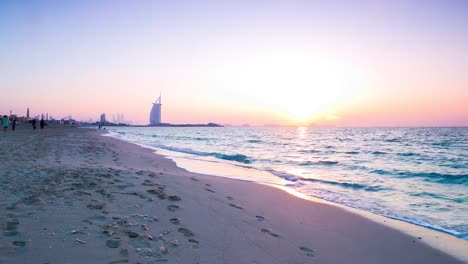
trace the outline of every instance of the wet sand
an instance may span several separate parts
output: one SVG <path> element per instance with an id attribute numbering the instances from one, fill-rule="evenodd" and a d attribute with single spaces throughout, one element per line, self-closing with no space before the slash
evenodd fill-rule
<path id="1" fill-rule="evenodd" d="M 84 129 L 55 127 L 34 131 L 28 126 L 19 126 L 15 132 L 0 136 L 0 263 L 299 263 L 464 263 L 423 243 L 423 238 L 413 237 L 335 206 L 303 200 L 280 190 L 260 184 L 194 174 L 177 167 L 175 163 L 141 147 L 101 135 L 103 131 Z"/>

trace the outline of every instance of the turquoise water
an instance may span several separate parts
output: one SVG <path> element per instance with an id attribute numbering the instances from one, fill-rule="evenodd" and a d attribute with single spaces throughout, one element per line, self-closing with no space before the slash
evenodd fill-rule
<path id="1" fill-rule="evenodd" d="M 280 179 L 277 183 L 305 194 L 377 214 L 442 231 L 468 240 L 468 128 L 346 128 L 240 127 L 203 128 L 113 127 L 109 127 L 110 135 L 121 139 L 153 148 L 169 150 L 173 153 L 183 153 L 187 159 L 224 163 L 253 170 L 268 172 L 268 177 Z M 256 179 L 253 175 L 249 180 L 258 181 L 265 181 L 264 177 Z"/>

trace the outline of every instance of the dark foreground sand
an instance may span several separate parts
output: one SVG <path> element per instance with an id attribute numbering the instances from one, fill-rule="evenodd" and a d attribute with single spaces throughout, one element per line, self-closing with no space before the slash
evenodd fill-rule
<path id="1" fill-rule="evenodd" d="M 334 206 L 303 200 L 274 188 L 258 184 L 194 174 L 176 167 L 173 162 L 155 154 L 150 150 L 103 136 L 97 130 L 58 127 L 33 131 L 27 127 L 0 137 L 0 263 L 238 263 L 464 263 L 427 245 L 423 241 Z"/>

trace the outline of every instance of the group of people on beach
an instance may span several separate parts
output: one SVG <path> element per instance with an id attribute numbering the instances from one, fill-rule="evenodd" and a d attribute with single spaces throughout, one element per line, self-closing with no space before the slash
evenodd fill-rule
<path id="1" fill-rule="evenodd" d="M 16 117 L 15 117 L 11 119 L 6 115 L 5 114 L 2 118 L 1 116 L 1 124 L 3 128 L 4 132 L 4 134 L 6 133 L 9 127 L 11 120 L 11 127 L 12 131 L 15 131 L 16 126 L 18 123 L 18 121 Z M 33 130 L 35 130 L 37 126 L 37 121 L 35 118 L 30 121 L 31 125 L 32 123 Z M 45 120 L 42 118 L 39 123 L 40 124 L 40 128 L 43 129 L 45 128 Z"/>
<path id="2" fill-rule="evenodd" d="M 9 126 L 10 121 L 8 117 L 9 116 L 4 115 L 1 120 L 1 123 L 3 127 L 4 131 L 4 133 L 6 133 Z M 16 125 L 18 123 L 16 118 L 13 118 L 13 120 L 11 120 L 11 125 L 12 131 L 15 131 Z"/>

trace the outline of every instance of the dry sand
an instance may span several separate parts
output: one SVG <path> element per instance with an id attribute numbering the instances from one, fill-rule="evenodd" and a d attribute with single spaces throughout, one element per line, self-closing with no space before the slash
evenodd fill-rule
<path id="1" fill-rule="evenodd" d="M 418 239 L 337 207 L 303 200 L 277 189 L 258 184 L 195 174 L 176 167 L 175 163 L 141 147 L 100 135 L 102 131 L 87 129 L 53 127 L 49 129 L 32 131 L 29 126 L 19 126 L 15 132 L 0 136 L 0 263 L 234 263 L 464 263 L 448 255 L 430 247 Z"/>

